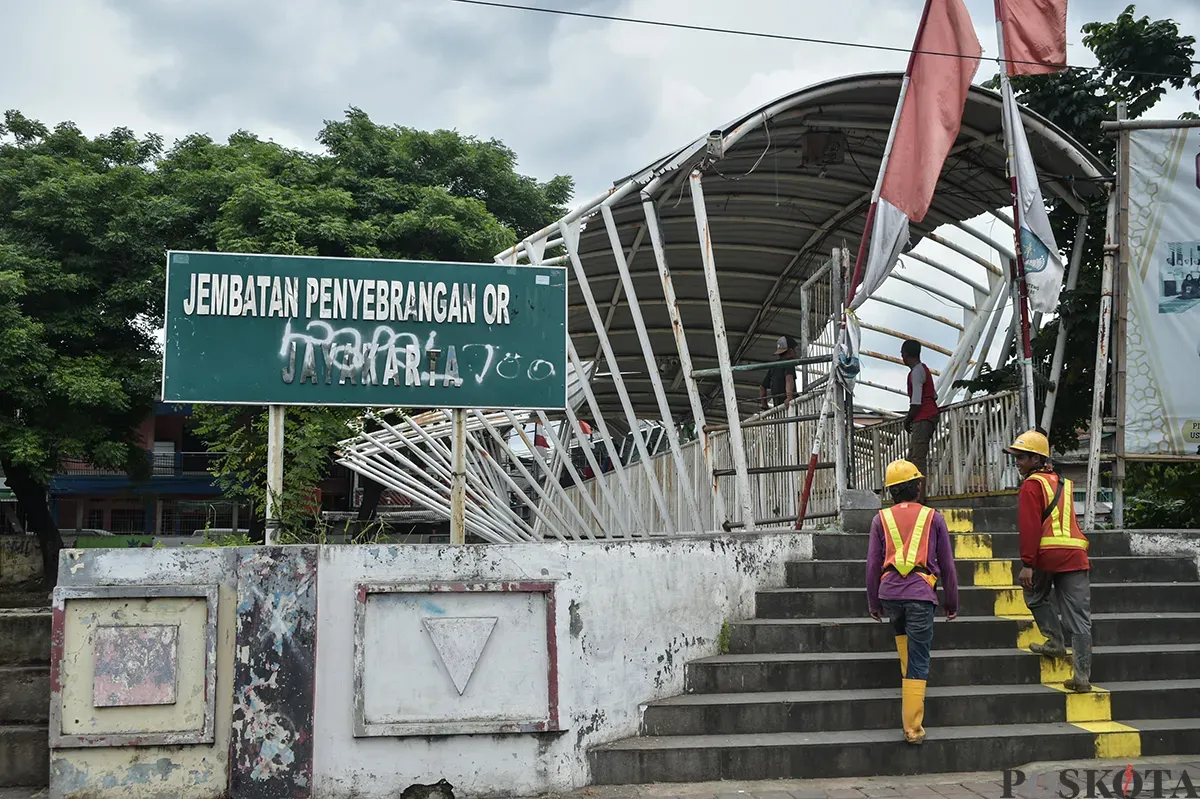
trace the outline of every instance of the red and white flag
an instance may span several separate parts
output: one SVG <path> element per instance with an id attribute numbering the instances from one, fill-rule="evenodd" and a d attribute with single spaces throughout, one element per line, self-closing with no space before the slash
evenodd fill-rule
<path id="1" fill-rule="evenodd" d="M 1066 40 L 1067 0 L 995 0 L 995 10 L 1001 29 L 1008 76 L 1055 73 L 1066 68 Z"/>
<path id="2" fill-rule="evenodd" d="M 548 449 L 548 444 L 541 422 L 535 422 L 534 441 L 534 445 L 540 454 L 544 456 Z"/>
<path id="3" fill-rule="evenodd" d="M 963 0 L 927 0 L 900 94 L 893 125 L 864 238 L 869 241 L 865 272 L 849 306 L 852 310 L 860 306 L 884 282 L 909 238 L 908 223 L 922 221 L 928 211 L 942 167 L 960 131 L 965 101 L 983 52 Z M 864 253 L 860 247 L 855 273 L 859 275 Z"/>
<path id="4" fill-rule="evenodd" d="M 960 131 L 967 94 L 983 52 L 963 0 L 926 0 L 901 90 L 860 245 L 850 289 L 849 311 L 857 308 L 874 293 L 890 273 L 909 237 L 909 222 L 922 222 L 930 205 L 944 163 Z M 834 386 L 857 372 L 858 326 L 849 312 L 844 317 L 838 343 L 838 379 L 829 381 L 820 414 L 819 431 L 831 405 Z M 822 440 L 818 434 L 814 439 L 795 528 L 802 529 Z"/>

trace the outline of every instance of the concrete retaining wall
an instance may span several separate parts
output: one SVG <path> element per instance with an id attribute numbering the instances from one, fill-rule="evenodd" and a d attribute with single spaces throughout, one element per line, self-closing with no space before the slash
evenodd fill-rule
<path id="1" fill-rule="evenodd" d="M 1132 555 L 1188 555 L 1193 556 L 1199 569 L 1200 567 L 1200 531 L 1194 530 L 1128 530 Z"/>
<path id="2" fill-rule="evenodd" d="M 71 550 L 63 554 L 56 605 L 53 688 L 52 795 L 56 797 L 392 797 L 411 784 L 449 780 L 458 796 L 527 795 L 571 789 L 588 783 L 587 749 L 638 732 L 641 703 L 682 692 L 685 662 L 717 653 L 722 622 L 753 616 L 756 589 L 783 586 L 785 561 L 812 557 L 811 535 L 781 532 L 658 541 L 467 546 L 288 547 L 232 549 Z M 108 659 L 113 639 L 144 656 L 138 669 Z M 212 640 L 211 658 L 200 642 Z"/>
<path id="3" fill-rule="evenodd" d="M 0 540 L 0 588 L 21 587 L 40 582 L 43 575 L 43 565 L 39 542 L 36 536 L 12 535 L 1 535 Z"/>

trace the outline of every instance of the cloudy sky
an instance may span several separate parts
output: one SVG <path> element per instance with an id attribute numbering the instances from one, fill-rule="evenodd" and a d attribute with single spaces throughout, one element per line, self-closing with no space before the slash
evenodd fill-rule
<path id="1" fill-rule="evenodd" d="M 323 120 L 338 118 L 351 105 L 361 107 L 377 121 L 499 138 L 518 152 L 521 171 L 545 179 L 562 172 L 575 176 L 580 200 L 737 115 L 808 84 L 848 73 L 904 69 L 905 54 L 677 30 L 466 5 L 448 0 L 2 0 L 8 36 L 0 53 L 0 104 L 51 124 L 70 119 L 91 135 L 119 126 L 163 134 L 168 141 L 197 130 L 220 138 L 241 127 L 288 145 L 311 148 Z M 738 0 L 526 0 L 523 4 L 910 48 L 921 7 L 919 0 Z M 1080 40 L 1080 25 L 1092 19 L 1112 20 L 1127 0 L 1070 0 L 1068 59 L 1083 66 L 1094 62 Z M 1176 19 L 1187 34 L 1200 35 L 1200 5 L 1193 0 L 1142 0 L 1137 13 Z M 967 0 L 986 57 L 996 54 L 991 0 Z M 1190 105 L 1182 92 L 1160 106 L 1161 116 L 1175 117 Z M 993 73 L 984 63 L 977 81 Z M 880 400 L 898 408 L 903 399 Z"/>
<path id="2" fill-rule="evenodd" d="M 91 134 L 122 125 L 174 138 L 198 130 L 220 138 L 241 127 L 294 146 L 311 148 L 323 120 L 339 117 L 349 105 L 358 105 L 379 121 L 428 128 L 444 127 L 502 140 L 518 151 L 521 171 L 541 177 L 568 172 L 576 177 L 580 199 L 701 133 L 782 94 L 823 79 L 860 71 L 904 69 L 904 54 L 639 26 L 469 5 L 443 0 L 4 0 L 7 38 L 0 56 L 0 103 L 50 123 L 71 119 Z M 910 47 L 920 11 L 919 0 L 739 0 L 525 0 L 524 4 L 899 47 Z M 1094 63 L 1079 41 L 1083 21 L 1114 18 L 1126 0 L 1072 0 L 1068 27 L 1071 63 Z M 1185 31 L 1200 35 L 1200 6 L 1190 0 L 1149 0 L 1137 4 L 1138 13 L 1176 19 Z M 968 0 L 986 56 L 996 53 L 991 0 Z M 1162 109 L 1174 116 L 1187 105 L 1184 94 Z"/>

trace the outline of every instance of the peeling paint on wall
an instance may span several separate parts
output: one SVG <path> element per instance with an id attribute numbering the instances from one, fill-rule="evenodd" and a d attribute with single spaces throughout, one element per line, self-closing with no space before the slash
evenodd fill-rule
<path id="1" fill-rule="evenodd" d="M 60 584 L 80 587 L 220 584 L 216 738 L 213 745 L 100 747 L 54 751 L 51 771 L 54 796 L 66 799 L 222 799 L 233 796 L 254 799 L 392 799 L 402 786 L 447 779 L 462 797 L 566 792 L 589 782 L 588 750 L 600 744 L 637 733 L 644 703 L 684 691 L 685 663 L 717 652 L 716 631 L 723 621 L 754 616 L 756 590 L 783 585 L 785 561 L 811 557 L 811 534 L 761 533 L 689 539 L 464 546 L 351 546 L 66 552 L 60 570 Z M 560 611 L 545 638 L 557 647 L 559 733 L 354 737 L 355 614 L 361 584 L 554 585 Z M 485 670 L 502 664 L 503 647 L 515 646 L 498 607 L 481 591 L 412 593 L 413 645 L 423 644 L 445 695 L 467 702 L 484 684 Z M 499 618 L 462 691 L 427 628 L 454 626 L 454 618 Z M 394 658 L 377 651 L 376 668 L 381 679 L 405 676 L 405 640 Z M 382 719 L 407 711 L 376 699 L 365 710 Z M 375 608 L 390 625 L 402 609 L 384 601 Z M 102 709 L 143 714 L 165 705 Z M 140 619 L 146 625 L 177 623 L 157 615 Z M 85 671 L 87 705 L 92 699 L 91 671 Z M 388 640 L 388 625 L 381 625 L 375 641 Z M 180 625 L 180 641 L 199 620 Z M 528 658 L 532 666 L 544 667 L 546 656 Z M 111 625 L 93 610 L 83 616 Z M 319 744 L 314 745 L 314 723 L 320 723 Z"/>
<path id="2" fill-rule="evenodd" d="M 176 700 L 178 653 L 178 625 L 164 625 L 128 627 L 105 625 L 96 629 L 93 684 L 93 705 L 99 707 L 174 704 Z"/>
<path id="3" fill-rule="evenodd" d="M 238 567 L 238 597 L 230 791 L 232 796 L 268 799 L 298 798 L 311 796 L 314 709 L 317 595 L 316 591 L 317 557 L 314 547 L 277 547 L 244 551 Z"/>
<path id="4" fill-rule="evenodd" d="M 152 761 L 127 763 L 108 769 L 88 769 L 85 764 L 77 764 L 65 757 L 55 757 L 51 764 L 51 781 L 55 796 L 73 797 L 81 795 L 90 799 L 98 795 L 96 788 L 112 792 L 112 796 L 178 796 L 179 772 L 185 767 L 168 757 L 160 757 Z M 200 784 L 211 781 L 214 765 L 211 761 L 205 761 L 200 769 L 190 769 L 184 784 Z"/>
<path id="5" fill-rule="evenodd" d="M 783 586 L 785 562 L 812 557 L 812 534 L 787 532 L 657 540 L 407 547 L 398 556 L 391 547 L 321 547 L 318 719 L 321 734 L 314 761 L 314 795 L 327 799 L 392 799 L 399 787 L 446 778 L 459 796 L 527 796 L 566 792 L 589 783 L 588 751 L 597 745 L 638 733 L 644 703 L 683 692 L 686 662 L 717 654 L 716 632 L 724 620 L 753 617 L 757 589 Z M 415 705 L 394 702 L 399 689 L 355 695 L 355 607 L 367 601 L 354 590 L 359 584 L 422 584 L 432 581 L 472 584 L 554 582 L 557 599 L 556 641 L 559 667 L 559 733 L 355 737 L 353 706 L 361 700 L 367 718 L 395 715 Z M 381 674 L 390 662 L 396 680 L 415 676 L 416 667 L 396 660 L 407 650 L 413 659 L 426 642 L 414 622 L 411 645 L 393 633 L 403 615 L 503 616 L 501 605 L 475 593 L 478 608 L 452 607 L 437 596 L 415 594 L 411 608 L 384 601 L 373 608 L 380 622 L 377 629 L 362 628 L 368 650 L 392 643 L 391 658 L 379 656 L 375 667 Z M 476 673 L 459 703 L 474 719 L 497 710 L 505 697 L 471 696 Z M 498 665 L 512 642 L 498 624 L 478 668 Z M 541 653 L 527 658 L 529 670 L 542 667 Z M 442 693 L 457 701 L 460 694 L 449 681 Z"/>
<path id="6" fill-rule="evenodd" d="M 7 586 L 23 585 L 39 581 L 43 574 L 43 563 L 38 540 L 35 536 L 13 535 L 0 535 L 0 585 Z"/>
<path id="7" fill-rule="evenodd" d="M 1154 556 L 1169 555 L 1192 556 L 1200 570 L 1200 533 L 1194 530 L 1146 530 L 1144 531 L 1129 531 L 1131 553 L 1135 555 Z"/>
<path id="8" fill-rule="evenodd" d="M 51 672 L 50 745 L 55 748 L 173 745 L 212 743 L 215 733 L 213 691 L 215 684 L 217 587 L 59 587 L 55 590 Z M 144 635 L 161 635 L 163 627 L 176 632 L 171 649 L 172 702 L 143 701 L 161 693 L 154 683 L 161 673 L 146 658 L 167 657 L 166 651 L 150 656 L 135 642 Z"/>
<path id="9" fill-rule="evenodd" d="M 569 629 L 570 635 L 574 638 L 578 638 L 583 630 L 583 625 L 582 618 L 580 614 L 580 603 L 576 600 L 572 600 L 569 605 L 570 626 Z"/>

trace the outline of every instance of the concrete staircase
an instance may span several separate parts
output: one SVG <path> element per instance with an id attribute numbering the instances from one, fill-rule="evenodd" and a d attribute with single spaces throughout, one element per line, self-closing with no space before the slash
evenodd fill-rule
<path id="1" fill-rule="evenodd" d="M 0 594 L 0 787 L 45 787 L 49 781 L 48 715 L 50 703 L 50 675 L 51 611 L 47 604 L 47 594 Z"/>
<path id="2" fill-rule="evenodd" d="M 925 714 L 926 741 L 919 747 L 902 741 L 899 661 L 890 625 L 867 617 L 865 587 L 866 534 L 819 533 L 814 536 L 814 560 L 786 564 L 787 588 L 759 593 L 755 618 L 732 626 L 728 653 L 687 664 L 684 695 L 651 703 L 645 708 L 640 736 L 601 746 L 589 753 L 595 784 L 856 777 L 1002 769 L 1036 761 L 1200 753 L 1200 580 L 1192 556 L 1136 557 L 1124 532 L 1097 532 L 1091 536 L 1094 658 L 1091 695 L 1067 694 L 1060 685 L 1071 673 L 1070 660 L 1043 659 L 1027 650 L 1030 643 L 1043 640 L 1026 608 L 1016 578 L 1019 568 L 1015 507 L 944 511 L 952 533 L 960 585 L 960 611 L 953 623 L 938 614 Z"/>

